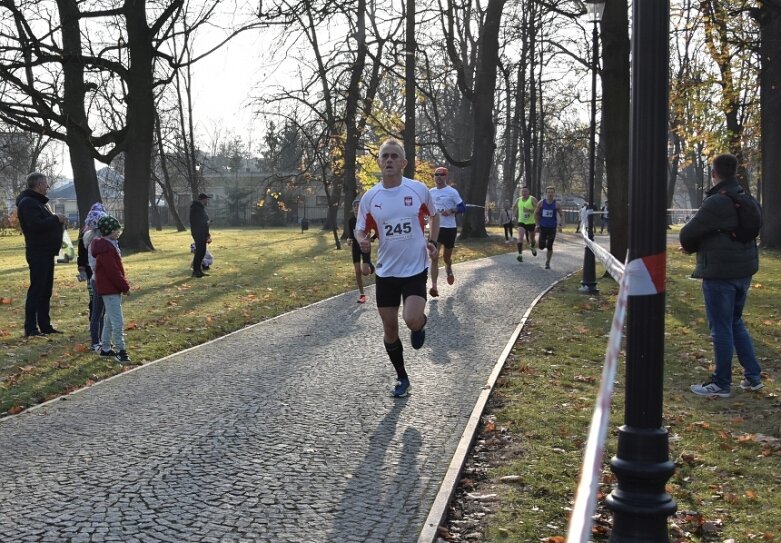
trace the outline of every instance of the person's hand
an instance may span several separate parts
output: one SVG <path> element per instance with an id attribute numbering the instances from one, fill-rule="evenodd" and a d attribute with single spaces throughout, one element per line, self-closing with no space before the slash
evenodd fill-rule
<path id="1" fill-rule="evenodd" d="M 67 224 L 67 220 L 66 218 L 63 214 L 59 214 L 59 213 L 55 215 L 57 216 L 60 223 L 64 225 Z"/>
<path id="2" fill-rule="evenodd" d="M 371 243 L 368 237 L 364 237 L 359 241 L 359 245 L 362 252 L 367 253 L 371 250 Z"/>
<path id="3" fill-rule="evenodd" d="M 206 241 L 207 243 L 211 243 L 212 241 L 212 240 L 211 236 L 207 236 L 207 240 Z"/>
<path id="4" fill-rule="evenodd" d="M 446 217 L 452 215 L 452 213 L 450 209 L 445 209 L 441 211 L 441 215 Z"/>
<path id="5" fill-rule="evenodd" d="M 347 244 L 348 246 L 352 246 L 353 241 L 352 238 L 348 238 L 347 240 Z"/>
<path id="6" fill-rule="evenodd" d="M 438 245 L 432 242 L 433 241 L 428 241 L 427 244 L 427 248 L 429 255 L 429 256 L 432 260 L 438 256 Z"/>

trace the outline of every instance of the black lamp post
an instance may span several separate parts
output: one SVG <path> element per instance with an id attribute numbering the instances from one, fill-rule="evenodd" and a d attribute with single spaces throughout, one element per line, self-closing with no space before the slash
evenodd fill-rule
<path id="1" fill-rule="evenodd" d="M 598 23 L 600 22 L 605 5 L 605 0 L 595 0 L 591 1 L 585 0 L 589 21 L 593 23 L 592 38 L 592 56 L 591 60 L 592 86 L 590 128 L 589 153 L 588 200 L 589 215 L 588 213 L 587 234 L 589 239 L 594 241 L 594 226 L 593 222 L 595 174 L 596 148 L 596 91 L 599 51 L 599 38 Z M 599 294 L 596 284 L 595 255 L 587 246 L 584 251 L 583 272 L 581 286 L 579 292 L 589 294 Z"/>
<path id="2" fill-rule="evenodd" d="M 669 71 L 669 0 L 641 1 L 632 2 L 632 80 L 630 154 L 630 205 L 628 269 L 647 272 L 656 287 L 651 291 L 633 292 L 630 284 L 627 309 L 625 424 L 619 428 L 616 456 L 610 462 L 618 483 L 606 500 L 606 505 L 613 513 L 613 528 L 610 543 L 669 543 L 667 518 L 675 512 L 676 504 L 666 490 L 666 483 L 675 470 L 669 458 L 668 434 L 663 425 L 664 341 L 666 258 L 666 202 Z"/>

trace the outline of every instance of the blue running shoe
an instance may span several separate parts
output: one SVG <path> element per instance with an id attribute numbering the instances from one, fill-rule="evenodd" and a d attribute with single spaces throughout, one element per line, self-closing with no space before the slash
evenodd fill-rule
<path id="1" fill-rule="evenodd" d="M 411 385 L 409 379 L 403 379 L 397 381 L 394 387 L 391 392 L 391 396 L 399 398 L 404 397 L 408 395 L 411 389 Z"/>
<path id="2" fill-rule="evenodd" d="M 411 345 L 415 350 L 419 350 L 424 344 L 426 335 L 425 328 L 427 321 L 427 317 L 423 326 L 420 330 L 416 331 L 411 331 L 410 337 Z"/>

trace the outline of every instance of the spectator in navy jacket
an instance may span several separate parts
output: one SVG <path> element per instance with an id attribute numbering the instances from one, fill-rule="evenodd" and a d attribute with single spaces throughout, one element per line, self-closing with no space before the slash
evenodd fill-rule
<path id="1" fill-rule="evenodd" d="M 53 288 L 54 268 L 54 260 L 61 247 L 66 220 L 64 215 L 53 213 L 47 204 L 49 200 L 46 196 L 49 186 L 47 175 L 33 171 L 27 178 L 27 189 L 20 193 L 16 200 L 18 218 L 25 240 L 25 254 L 30 274 L 30 285 L 26 296 L 25 310 L 24 333 L 26 337 L 32 337 L 61 333 L 52 326 L 50 318 L 50 302 Z"/>
<path id="2" fill-rule="evenodd" d="M 209 196 L 201 192 L 198 197 L 191 205 L 189 218 L 191 231 L 195 246 L 195 250 L 192 265 L 192 276 L 198 278 L 210 275 L 203 271 L 202 264 L 206 251 L 207 242 L 210 241 L 209 224 L 209 218 L 206 212 Z"/>

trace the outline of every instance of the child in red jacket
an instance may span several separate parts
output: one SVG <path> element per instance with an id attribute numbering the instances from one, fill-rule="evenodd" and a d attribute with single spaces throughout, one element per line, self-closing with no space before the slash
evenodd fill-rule
<path id="1" fill-rule="evenodd" d="M 105 310 L 100 355 L 114 358 L 121 363 L 127 363 L 131 361 L 126 351 L 123 334 L 124 328 L 124 322 L 121 304 L 121 294 L 129 294 L 129 284 L 126 277 L 117 240 L 120 234 L 122 227 L 117 219 L 107 215 L 98 220 L 98 229 L 102 236 L 91 241 L 90 250 L 96 262 L 94 273 L 96 291 L 103 299 Z M 112 342 L 116 351 L 111 348 Z"/>

